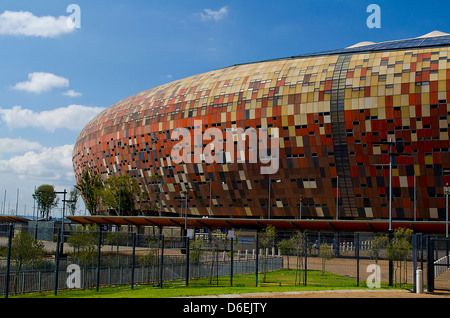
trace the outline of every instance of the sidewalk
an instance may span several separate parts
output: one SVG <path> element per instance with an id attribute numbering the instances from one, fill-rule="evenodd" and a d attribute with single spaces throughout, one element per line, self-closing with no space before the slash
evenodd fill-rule
<path id="1" fill-rule="evenodd" d="M 444 293 L 426 294 L 428 293 L 419 294 L 413 293 L 407 290 L 396 290 L 374 289 L 343 289 L 341 290 L 332 290 L 310 291 L 297 291 L 275 292 L 248 293 L 238 294 L 212 295 L 189 297 L 185 298 L 446 298 L 450 299 L 450 293 Z"/>

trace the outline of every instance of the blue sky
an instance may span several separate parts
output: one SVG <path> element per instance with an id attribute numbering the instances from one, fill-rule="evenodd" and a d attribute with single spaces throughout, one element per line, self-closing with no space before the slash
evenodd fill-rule
<path id="1" fill-rule="evenodd" d="M 345 0 L 325 1 L 272 1 L 260 0 L 198 1 L 184 0 L 177 1 L 57 0 L 1 0 L 0 8 L 0 213 L 3 213 L 3 201 L 7 214 L 16 208 L 17 189 L 19 189 L 19 214 L 31 215 L 33 203 L 31 195 L 35 187 L 46 183 L 55 185 L 57 191 L 70 190 L 75 182 L 72 169 L 71 150 L 83 126 L 99 111 L 131 95 L 171 81 L 234 64 L 341 48 L 363 41 L 378 42 L 416 37 L 437 30 L 450 33 L 449 1 L 351 1 Z M 66 12 L 69 4 L 76 4 L 80 9 L 81 27 L 69 28 L 61 22 L 74 11 Z M 381 28 L 367 28 L 366 21 L 370 14 L 365 11 L 372 2 L 380 7 Z"/>

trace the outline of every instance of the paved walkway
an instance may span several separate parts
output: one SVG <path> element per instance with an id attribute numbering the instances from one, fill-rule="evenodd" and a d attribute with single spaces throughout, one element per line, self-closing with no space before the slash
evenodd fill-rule
<path id="1" fill-rule="evenodd" d="M 332 290 L 310 291 L 297 291 L 275 292 L 249 293 L 217 295 L 211 295 L 188 297 L 186 298 L 446 298 L 450 299 L 450 293 L 437 293 L 431 294 L 425 293 L 419 294 L 413 293 L 407 290 L 395 290 L 373 289 L 343 289 L 341 290 Z"/>

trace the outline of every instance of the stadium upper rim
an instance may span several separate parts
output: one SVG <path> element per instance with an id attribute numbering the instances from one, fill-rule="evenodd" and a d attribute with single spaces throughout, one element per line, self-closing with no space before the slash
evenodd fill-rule
<path id="1" fill-rule="evenodd" d="M 362 42 L 345 48 L 298 55 L 288 57 L 268 59 L 259 61 L 239 63 L 224 68 L 260 63 L 263 62 L 268 62 L 317 57 L 323 56 L 347 54 L 384 52 L 387 51 L 411 49 L 436 47 L 449 46 L 450 44 L 450 34 L 439 31 L 432 31 L 432 32 L 415 38 L 387 41 L 378 43 L 366 42 Z"/>

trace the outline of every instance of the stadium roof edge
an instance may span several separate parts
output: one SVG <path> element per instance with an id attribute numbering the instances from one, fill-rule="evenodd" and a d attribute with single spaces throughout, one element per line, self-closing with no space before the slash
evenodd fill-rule
<path id="1" fill-rule="evenodd" d="M 177 226 L 182 227 L 186 226 L 190 228 L 235 228 L 262 229 L 269 225 L 281 230 L 300 230 L 341 232 L 389 232 L 389 220 L 349 220 L 315 219 L 310 220 L 300 219 L 265 219 L 231 218 L 175 217 L 139 216 L 67 216 L 67 219 L 80 224 L 122 225 L 169 227 Z M 392 220 L 392 229 L 401 228 L 409 228 L 418 233 L 445 233 L 446 227 L 445 221 L 424 221 Z"/>
<path id="2" fill-rule="evenodd" d="M 340 49 L 331 50 L 313 53 L 308 53 L 286 57 L 269 59 L 257 61 L 240 63 L 217 69 L 216 70 L 239 66 L 259 63 L 264 62 L 269 62 L 314 57 L 330 55 L 365 53 L 412 49 L 434 47 L 445 46 L 450 45 L 450 34 L 444 35 L 441 31 L 441 35 L 431 36 L 426 35 L 419 37 L 408 39 L 394 40 L 360 46 L 352 46 Z M 429 34 L 433 35 L 433 31 Z"/>

